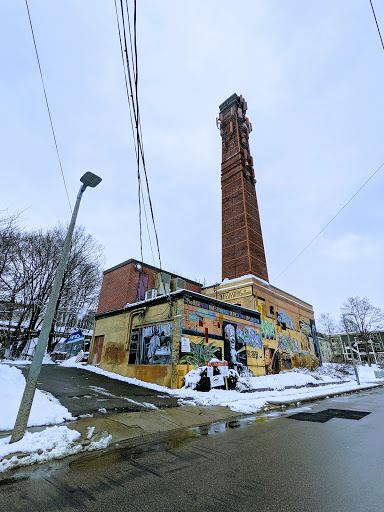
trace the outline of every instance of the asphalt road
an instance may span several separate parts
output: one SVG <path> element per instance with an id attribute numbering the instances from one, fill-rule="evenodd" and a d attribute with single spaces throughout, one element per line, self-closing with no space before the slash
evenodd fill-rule
<path id="1" fill-rule="evenodd" d="M 81 369 L 54 365 L 43 365 L 38 381 L 38 389 L 50 392 L 75 416 L 83 414 L 102 415 L 98 410 L 103 408 L 110 412 L 134 412 L 149 409 L 153 406 L 160 408 L 177 406 L 177 398 L 165 393 L 161 393 L 139 386 L 133 385 Z M 26 378 L 30 367 L 19 366 Z"/>
<path id="2" fill-rule="evenodd" d="M 0 487 L 0 509 L 9 512 L 30 511 L 77 511 L 188 512 L 192 511 L 227 512 L 247 511 L 278 512 L 376 512 L 384 508 L 384 477 L 383 470 L 384 450 L 383 435 L 384 413 L 384 393 L 381 389 L 322 401 L 309 407 L 268 416 L 259 416 L 175 432 L 161 437 L 156 436 L 115 448 L 111 451 L 80 456 L 68 461 L 37 467 L 23 473 L 10 474 Z M 288 416 L 298 412 L 318 413 L 333 408 L 330 420 L 323 414 L 315 414 L 316 421 L 299 421 Z M 346 411 L 361 411 L 371 413 L 360 419 L 345 419 Z"/>

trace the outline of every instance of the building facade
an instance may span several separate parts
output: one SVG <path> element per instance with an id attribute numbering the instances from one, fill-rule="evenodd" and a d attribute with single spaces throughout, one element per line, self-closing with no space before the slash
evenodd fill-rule
<path id="1" fill-rule="evenodd" d="M 174 388 L 181 387 L 186 373 L 196 366 L 203 365 L 212 357 L 225 361 L 241 375 L 255 376 L 273 373 L 299 366 L 318 363 L 320 356 L 312 306 L 252 276 L 231 280 L 203 289 L 199 283 L 188 281 L 132 259 L 105 272 L 104 277 L 108 284 L 121 277 L 121 269 L 126 266 L 125 272 L 136 285 L 122 287 L 121 301 L 129 288 L 131 301 L 109 310 L 102 301 L 98 310 L 90 353 L 89 362 L 102 368 L 126 376 Z M 137 291 L 143 279 L 139 274 L 148 276 L 144 281 L 158 287 L 139 290 L 145 298 L 138 301 Z"/>
<path id="2" fill-rule="evenodd" d="M 243 97 L 234 94 L 221 104 L 217 121 L 222 141 L 221 186 L 222 192 L 222 282 L 207 287 L 132 259 L 105 271 L 96 318 L 94 336 L 90 352 L 89 362 L 109 371 L 174 388 L 182 386 L 185 373 L 196 366 L 202 366 L 213 357 L 226 362 L 241 375 L 254 376 L 275 373 L 297 366 L 316 367 L 321 361 L 312 305 L 269 284 L 255 185 L 256 181 L 249 145 L 249 134 L 252 127 L 246 115 L 247 105 Z"/>
<path id="3" fill-rule="evenodd" d="M 358 363 L 367 363 L 369 358 L 370 363 L 380 363 L 384 362 L 384 331 L 377 331 L 370 333 L 370 340 L 367 342 L 360 340 L 358 333 L 350 333 L 350 340 L 352 347 L 353 356 Z M 352 360 L 351 351 L 349 346 L 347 334 L 343 333 L 332 335 L 332 341 L 334 349 L 339 356 L 340 361 L 336 362 L 351 362 Z"/>

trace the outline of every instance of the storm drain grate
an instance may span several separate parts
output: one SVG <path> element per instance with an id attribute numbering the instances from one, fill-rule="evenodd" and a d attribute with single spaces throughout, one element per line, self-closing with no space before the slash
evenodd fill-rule
<path id="1" fill-rule="evenodd" d="M 328 421 L 333 418 L 339 418 L 346 419 L 359 420 L 370 414 L 370 412 L 358 411 L 353 410 L 333 409 L 328 409 L 315 413 L 310 413 L 302 412 L 291 415 L 286 417 L 301 421 L 308 421 L 313 422 L 324 423 Z"/>

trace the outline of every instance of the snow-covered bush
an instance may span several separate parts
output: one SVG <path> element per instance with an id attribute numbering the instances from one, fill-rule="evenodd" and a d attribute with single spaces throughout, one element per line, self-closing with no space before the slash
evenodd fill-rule
<path id="1" fill-rule="evenodd" d="M 210 377 L 207 376 L 207 366 L 201 366 L 187 373 L 184 378 L 184 384 L 185 388 L 190 388 L 198 391 L 202 391 L 206 392 L 211 390 L 211 384 Z M 238 373 L 234 370 L 230 368 L 228 378 L 228 389 L 235 389 L 237 385 L 239 378 Z M 218 375 L 222 373 L 222 366 L 213 366 L 213 375 Z M 217 388 L 215 389 L 225 389 L 225 385 Z"/>

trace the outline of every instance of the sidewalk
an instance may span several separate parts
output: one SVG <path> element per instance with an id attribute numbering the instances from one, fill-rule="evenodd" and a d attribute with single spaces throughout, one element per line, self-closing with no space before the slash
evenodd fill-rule
<path id="1" fill-rule="evenodd" d="M 82 441 L 85 445 L 94 440 L 94 435 L 112 435 L 112 443 L 118 442 L 132 438 L 168 431 L 199 426 L 215 422 L 230 420 L 248 415 L 243 412 L 238 412 L 224 406 L 195 406 L 186 404 L 180 407 L 139 412 L 109 414 L 104 417 L 92 418 L 86 418 L 67 423 L 68 428 L 74 429 L 80 432 Z M 379 387 L 384 387 L 384 381 L 379 384 L 369 385 L 363 385 L 358 389 L 352 391 L 348 390 L 342 390 L 324 393 L 316 396 L 300 398 L 300 400 L 287 398 L 280 400 L 269 400 L 263 407 L 263 412 L 301 404 L 314 402 L 334 396 L 373 389 Z M 87 440 L 87 434 L 89 427 L 95 427 L 93 436 Z"/>
<path id="2" fill-rule="evenodd" d="M 180 407 L 152 410 L 147 410 L 140 412 L 113 412 L 104 414 L 100 416 L 83 418 L 64 423 L 69 429 L 79 431 L 81 436 L 78 442 L 85 446 L 101 438 L 112 435 L 111 444 L 137 437 L 168 431 L 198 426 L 214 422 L 228 420 L 238 417 L 245 417 L 248 413 L 232 410 L 227 406 L 213 405 L 197 405 L 184 402 Z M 373 389 L 379 387 L 384 387 L 384 381 L 373 384 L 361 385 L 358 389 L 348 390 L 342 390 L 344 382 L 339 381 L 340 388 L 320 393 L 314 393 L 310 396 L 297 397 L 296 393 L 294 398 L 285 397 L 278 400 L 274 399 L 267 401 L 262 408 L 262 411 L 278 409 L 282 407 L 295 406 L 328 398 L 334 396 Z M 315 386 L 309 385 L 298 387 L 288 386 L 284 389 L 304 390 L 310 388 L 315 392 L 314 387 L 322 388 L 325 384 L 320 383 Z M 27 432 L 40 432 L 51 426 L 27 427 Z M 0 431 L 0 438 L 11 435 L 13 431 Z M 264 391 L 274 391 L 271 389 L 263 388 L 259 390 L 261 396 Z M 245 401 L 248 393 L 241 394 Z M 253 412 L 247 415 L 258 414 Z M 90 437 L 90 429 L 93 429 Z"/>
<path id="3" fill-rule="evenodd" d="M 345 389 L 345 385 L 333 386 L 332 390 L 326 389 L 322 390 L 313 388 L 324 388 L 324 386 L 308 386 L 313 389 L 310 395 L 306 394 L 309 390 L 307 385 L 293 390 L 293 394 L 276 399 L 276 395 L 264 402 L 257 412 L 253 411 L 248 414 L 233 407 L 218 405 L 203 405 L 182 400 L 179 407 L 160 409 L 152 409 L 140 412 L 113 412 L 94 417 L 81 418 L 54 426 L 29 427 L 26 432 L 33 433 L 38 432 L 34 448 L 28 451 L 25 450 L 25 443 L 13 453 L 5 454 L 0 459 L 0 475 L 10 469 L 33 464 L 46 462 L 72 455 L 84 454 L 88 451 L 110 448 L 119 443 L 141 438 L 146 436 L 224 422 L 234 422 L 238 419 L 267 413 L 274 410 L 290 407 L 297 407 L 303 404 L 317 401 L 334 396 L 384 387 L 384 380 L 374 384 L 369 383 L 353 389 Z M 39 436 L 60 439 L 49 446 L 44 446 L 45 440 L 38 441 Z M 11 431 L 1 431 L 0 439 L 11 435 Z M 301 390 L 304 396 L 297 396 Z M 248 393 L 242 393 L 245 400 Z M 64 437 L 64 441 L 59 438 Z M 64 442 L 64 446 L 59 445 Z"/>

